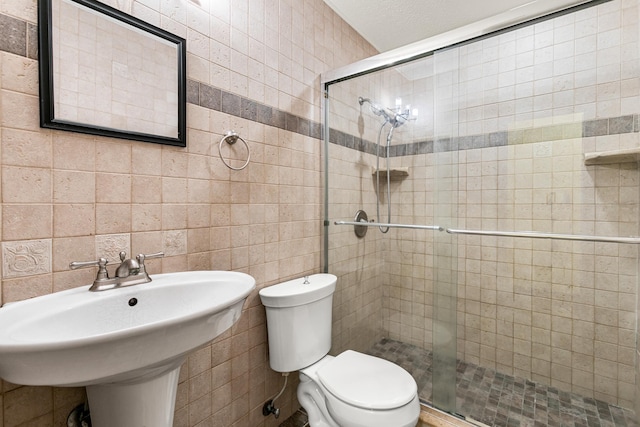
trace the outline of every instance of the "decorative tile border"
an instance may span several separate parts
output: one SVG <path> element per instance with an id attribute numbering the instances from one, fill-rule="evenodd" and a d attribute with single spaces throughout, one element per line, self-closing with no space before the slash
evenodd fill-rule
<path id="1" fill-rule="evenodd" d="M 555 125 L 495 132 L 484 134 L 456 137 L 447 137 L 427 140 L 404 144 L 392 145 L 390 149 L 390 156 L 395 157 L 463 150 L 521 144 L 525 144 L 585 137 L 592 137 L 623 134 L 640 132 L 640 114 L 629 115 Z M 375 155 L 377 144 L 331 128 L 329 138 L 331 143 Z"/>
<path id="2" fill-rule="evenodd" d="M 0 51 L 4 51 L 33 59 L 38 59 L 38 30 L 36 25 L 6 15 L 0 14 Z"/>
<path id="3" fill-rule="evenodd" d="M 2 278 L 11 278 L 51 273 L 52 271 L 52 239 L 38 240 L 3 242 L 2 245 L 3 267 Z"/>
<path id="4" fill-rule="evenodd" d="M 187 83 L 187 102 L 193 104 L 239 117 L 318 139 L 322 139 L 322 128 L 321 124 L 235 94 L 224 90 L 189 79 Z M 32 59 L 38 59 L 38 41 L 37 37 L 38 29 L 36 25 L 0 13 L 0 50 Z"/>
<path id="5" fill-rule="evenodd" d="M 130 239 L 130 233 L 125 233 L 121 234 L 99 235 L 95 236 L 95 247 L 97 258 L 104 257 L 111 263 L 120 263 L 119 253 L 122 251 L 126 252 L 127 258 L 131 258 Z"/>
<path id="6" fill-rule="evenodd" d="M 322 139 L 322 127 L 320 123 L 309 120 L 235 94 L 192 80 L 187 81 L 187 101 L 192 104 L 260 123 L 318 139 Z"/>
<path id="7" fill-rule="evenodd" d="M 183 255 L 187 253 L 187 230 L 172 230 L 170 231 L 165 231 L 163 234 L 163 251 L 165 256 L 170 256 Z"/>
<path id="8" fill-rule="evenodd" d="M 506 131 L 460 137 L 432 139 L 390 146 L 390 156 L 394 157 L 425 154 L 437 152 L 482 148 L 584 137 L 592 137 L 636 132 L 640 132 L 640 119 L 638 114 L 629 115 L 556 125 Z M 188 103 L 317 139 L 323 139 L 323 128 L 322 124 L 197 81 L 189 79 L 187 83 L 187 99 Z M 0 50 L 31 58 L 37 60 L 37 26 L 0 13 Z M 377 144 L 332 128 L 329 135 L 329 142 L 338 145 L 371 154 L 376 154 Z"/>

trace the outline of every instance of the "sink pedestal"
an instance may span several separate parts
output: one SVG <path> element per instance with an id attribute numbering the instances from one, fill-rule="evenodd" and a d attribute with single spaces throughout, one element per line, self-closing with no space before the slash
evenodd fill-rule
<path id="1" fill-rule="evenodd" d="M 133 382 L 94 385 L 86 386 L 92 427 L 139 427 L 143 426 L 156 427 L 172 427 L 181 361 L 177 367 L 151 379 Z"/>

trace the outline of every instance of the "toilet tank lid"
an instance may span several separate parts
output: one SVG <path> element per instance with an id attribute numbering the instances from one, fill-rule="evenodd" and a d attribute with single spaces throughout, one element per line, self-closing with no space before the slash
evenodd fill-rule
<path id="1" fill-rule="evenodd" d="M 301 278 L 295 279 L 261 289 L 259 293 L 262 302 L 265 307 L 290 307 L 302 305 L 317 301 L 331 295 L 335 290 L 337 278 L 334 274 L 315 274 L 308 277 L 308 283 L 305 284 L 305 278 Z"/>
<path id="2" fill-rule="evenodd" d="M 413 377 L 405 370 L 396 364 L 380 358 L 348 350 L 339 355 L 319 369 L 317 374 L 324 387 L 337 398 L 351 405 L 365 409 L 378 410 L 387 410 L 399 408 L 411 402 L 417 394 L 417 385 Z"/>

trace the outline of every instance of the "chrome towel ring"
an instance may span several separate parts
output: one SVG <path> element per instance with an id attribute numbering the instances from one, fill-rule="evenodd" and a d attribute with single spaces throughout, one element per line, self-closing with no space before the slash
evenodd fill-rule
<path id="1" fill-rule="evenodd" d="M 218 148 L 220 157 L 223 163 L 229 168 L 236 171 L 243 170 L 249 163 L 251 155 L 249 146 L 246 141 L 235 132 L 236 131 L 230 130 L 232 131 L 227 131 L 223 137 L 220 141 Z M 225 141 L 230 145 L 235 144 L 239 139 L 245 145 L 247 152 L 247 157 L 246 161 L 242 166 L 238 167 L 234 167 L 229 164 L 224 158 L 222 154 L 222 146 Z"/>

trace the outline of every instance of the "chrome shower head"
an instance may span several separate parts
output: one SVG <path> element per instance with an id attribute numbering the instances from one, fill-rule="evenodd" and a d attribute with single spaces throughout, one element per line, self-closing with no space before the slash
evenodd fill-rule
<path id="1" fill-rule="evenodd" d="M 397 121 L 396 118 L 396 113 L 392 110 L 374 103 L 368 98 L 359 97 L 358 100 L 359 104 L 362 105 L 365 103 L 369 103 L 370 110 L 373 114 L 384 117 L 385 121 L 391 123 L 396 127 L 400 126 L 393 123 Z"/>
<path id="2" fill-rule="evenodd" d="M 358 100 L 359 104 L 362 105 L 365 103 L 369 103 L 370 109 L 374 114 L 380 116 L 383 112 L 383 108 L 378 105 L 374 103 L 368 98 L 359 97 Z"/>

